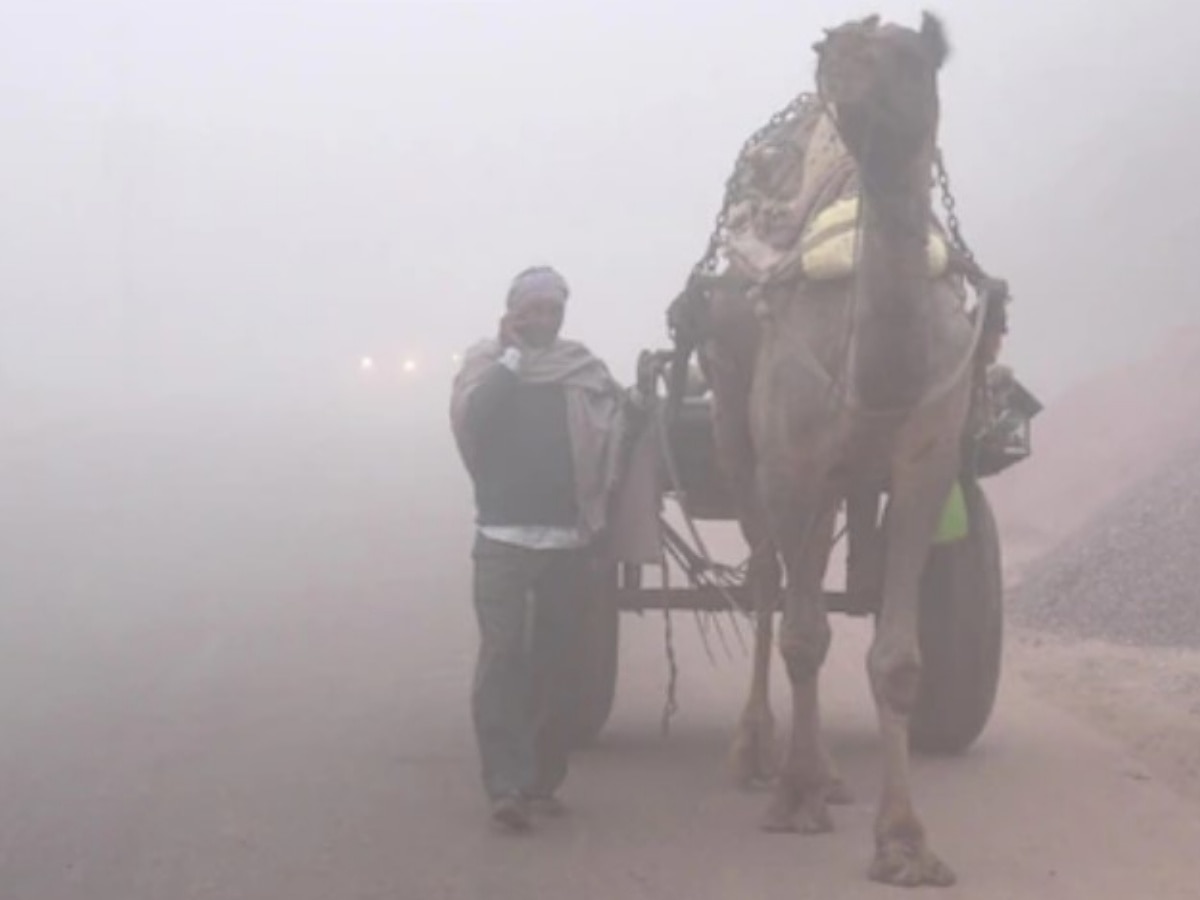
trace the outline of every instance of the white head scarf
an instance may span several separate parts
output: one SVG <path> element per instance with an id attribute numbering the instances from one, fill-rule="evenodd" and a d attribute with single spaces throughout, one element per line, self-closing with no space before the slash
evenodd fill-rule
<path id="1" fill-rule="evenodd" d="M 525 270 L 517 275 L 510 286 L 507 297 L 507 305 L 509 309 L 515 309 L 527 302 L 536 299 L 550 299 L 565 305 L 569 295 L 569 287 L 563 276 L 554 269 L 547 266 L 537 266 Z"/>

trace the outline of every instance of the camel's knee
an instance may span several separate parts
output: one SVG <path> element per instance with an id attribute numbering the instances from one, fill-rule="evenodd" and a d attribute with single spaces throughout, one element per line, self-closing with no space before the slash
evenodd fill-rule
<path id="1" fill-rule="evenodd" d="M 821 617 L 812 621 L 802 628 L 785 626 L 780 638 L 780 651 L 791 682 L 798 684 L 815 678 L 825 661 L 831 644 L 832 631 L 826 617 Z"/>
<path id="2" fill-rule="evenodd" d="M 875 700 L 893 713 L 909 716 L 916 704 L 920 687 L 922 664 L 918 648 L 889 646 L 885 641 L 877 641 L 872 647 L 868 656 L 868 669 Z"/>

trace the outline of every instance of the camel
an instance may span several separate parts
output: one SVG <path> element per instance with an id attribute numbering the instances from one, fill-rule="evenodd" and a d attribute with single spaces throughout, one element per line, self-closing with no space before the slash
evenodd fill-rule
<path id="1" fill-rule="evenodd" d="M 927 13 L 919 30 L 881 23 L 878 16 L 841 25 L 816 44 L 818 97 L 854 164 L 858 201 L 858 256 L 853 274 L 839 280 L 748 283 L 733 272 L 711 280 L 705 288 L 705 335 L 698 345 L 700 363 L 714 396 L 714 430 L 719 461 L 731 485 L 743 534 L 751 550 L 746 580 L 757 614 L 751 688 L 731 753 L 740 781 L 773 780 L 776 787 L 762 826 L 769 831 L 824 832 L 833 826 L 827 806 L 850 799 L 822 742 L 818 677 L 832 640 L 823 587 L 838 509 L 845 502 L 850 543 L 849 592 L 875 596 L 876 631 L 866 662 L 883 742 L 884 782 L 876 823 L 871 879 L 899 886 L 950 885 L 956 876 L 930 849 L 911 795 L 908 722 L 917 698 L 922 666 L 918 640 L 918 590 L 942 507 L 960 471 L 960 443 L 971 402 L 976 340 L 951 277 L 931 278 L 926 257 L 932 218 L 930 188 L 939 117 L 938 74 L 949 52 L 941 22 Z M 768 689 L 773 622 L 786 574 L 779 642 L 793 698 L 792 733 L 780 770 Z"/>

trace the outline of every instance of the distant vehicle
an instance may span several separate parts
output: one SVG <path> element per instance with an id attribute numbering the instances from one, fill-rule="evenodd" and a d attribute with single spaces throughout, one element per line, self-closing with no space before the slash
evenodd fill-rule
<path id="1" fill-rule="evenodd" d="M 450 377 L 461 363 L 461 354 L 457 353 L 435 354 L 426 354 L 417 352 L 393 354 L 367 353 L 358 358 L 357 367 L 362 377 L 374 381 L 395 381 L 410 380 L 421 375 L 430 374 L 436 377 Z"/>

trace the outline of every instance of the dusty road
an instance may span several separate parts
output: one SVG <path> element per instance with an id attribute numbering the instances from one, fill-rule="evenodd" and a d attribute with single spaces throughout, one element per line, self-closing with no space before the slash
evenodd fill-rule
<path id="1" fill-rule="evenodd" d="M 854 898 L 892 895 L 864 881 L 878 772 L 874 726 L 862 666 L 862 628 L 839 621 L 825 709 L 832 746 L 861 802 L 837 814 L 838 833 L 818 838 L 766 836 L 754 829 L 765 798 L 738 793 L 725 780 L 724 755 L 748 666 L 742 657 L 710 667 L 688 622 L 679 626 L 682 709 L 667 740 L 657 733 L 665 674 L 659 619 L 627 620 L 619 704 L 602 745 L 579 758 L 566 795 L 575 814 L 527 839 L 494 835 L 484 823 L 465 703 L 475 634 L 468 603 L 464 493 L 451 462 L 433 461 L 445 445 L 430 440 L 404 476 L 402 445 L 390 431 L 330 432 L 279 443 L 238 440 L 185 430 L 130 443 L 129 435 L 13 442 L 3 450 L 6 478 L 0 605 L 0 897 L 4 900 L 364 900 L 368 898 L 501 900 Z M 1021 671 L 1034 649 L 1015 641 L 998 714 L 977 750 L 961 760 L 917 762 L 917 785 L 932 837 L 962 879 L 944 898 L 1200 898 L 1200 807 L 1180 797 L 1110 739 L 1048 704 Z"/>

